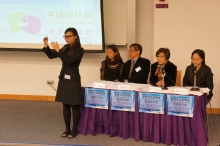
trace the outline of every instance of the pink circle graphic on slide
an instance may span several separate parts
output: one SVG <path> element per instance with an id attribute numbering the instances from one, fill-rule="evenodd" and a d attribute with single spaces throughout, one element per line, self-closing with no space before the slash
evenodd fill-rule
<path id="1" fill-rule="evenodd" d="M 41 22 L 38 16 L 31 14 L 27 14 L 23 16 L 22 21 L 22 22 L 26 23 L 26 25 L 22 27 L 22 30 L 27 33 L 30 34 L 36 34 L 40 31 L 41 27 Z"/>

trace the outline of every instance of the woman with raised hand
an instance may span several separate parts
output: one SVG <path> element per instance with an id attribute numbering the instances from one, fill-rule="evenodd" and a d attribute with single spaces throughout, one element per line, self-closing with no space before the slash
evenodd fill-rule
<path id="1" fill-rule="evenodd" d="M 62 63 L 62 67 L 59 76 L 59 80 L 57 92 L 55 101 L 62 102 L 63 104 L 63 115 L 66 129 L 65 132 L 60 136 L 62 137 L 73 138 L 78 135 L 77 127 L 79 122 L 80 115 L 79 106 L 82 104 L 83 100 L 81 92 L 81 81 L 79 71 L 79 66 L 84 53 L 84 49 L 81 46 L 80 39 L 77 30 L 74 28 L 67 28 L 63 36 L 67 44 L 65 45 L 60 49 L 59 44 L 56 42 L 51 42 L 51 44 L 54 49 L 55 50 L 51 50 L 48 45 L 48 36 L 43 39 L 44 46 L 43 50 L 46 55 L 47 55 L 49 59 L 57 58 L 58 57 L 61 59 Z M 70 125 L 71 121 L 71 116 L 72 114 L 73 123 L 72 129 Z M 72 109 L 72 113 L 71 112 Z"/>

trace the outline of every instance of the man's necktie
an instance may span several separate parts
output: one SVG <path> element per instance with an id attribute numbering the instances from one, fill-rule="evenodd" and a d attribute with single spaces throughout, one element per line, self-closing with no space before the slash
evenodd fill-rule
<path id="1" fill-rule="evenodd" d="M 135 62 L 136 61 L 132 60 L 130 69 L 129 76 L 130 79 L 131 75 L 133 68 L 135 64 Z"/>

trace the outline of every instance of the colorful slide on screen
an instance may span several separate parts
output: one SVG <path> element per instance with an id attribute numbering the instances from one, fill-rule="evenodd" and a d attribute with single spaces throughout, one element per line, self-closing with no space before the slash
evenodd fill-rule
<path id="1" fill-rule="evenodd" d="M 45 1 L 27 0 L 0 0 L 0 21 L 1 19 L 0 28 L 0 48 L 25 48 L 32 49 L 30 48 L 38 49 L 42 48 L 42 37 L 48 36 L 50 41 L 56 41 L 60 44 L 65 44 L 63 37 L 65 29 L 69 27 L 73 27 L 77 29 L 80 37 L 81 43 L 85 49 L 90 50 L 102 50 L 102 46 L 103 40 L 101 12 L 100 6 L 101 4 L 100 0 L 49 0 Z"/>

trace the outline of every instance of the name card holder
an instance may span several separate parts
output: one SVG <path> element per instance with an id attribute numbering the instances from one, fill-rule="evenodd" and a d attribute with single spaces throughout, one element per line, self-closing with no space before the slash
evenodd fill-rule
<path id="1" fill-rule="evenodd" d="M 118 89 L 121 90 L 130 90 L 131 88 L 131 86 L 129 85 L 118 85 Z"/>
<path id="2" fill-rule="evenodd" d="M 189 89 L 183 88 L 174 88 L 174 93 L 179 94 L 188 95 Z"/>
<path id="3" fill-rule="evenodd" d="M 136 92 L 132 91 L 125 91 L 115 90 L 111 90 L 110 97 L 110 106 L 111 110 L 128 111 L 134 112 L 135 110 L 135 102 Z"/>
<path id="4" fill-rule="evenodd" d="M 167 94 L 167 99 L 166 103 L 167 111 L 167 115 L 179 116 L 186 117 L 193 117 L 194 105 L 194 96 L 183 95 L 179 95 Z"/>
<path id="5" fill-rule="evenodd" d="M 109 95 L 109 90 L 105 89 L 88 88 L 85 88 L 84 101 L 84 105 L 85 107 L 94 108 L 104 109 L 108 109 Z"/>
<path id="6" fill-rule="evenodd" d="M 165 102 L 164 100 L 165 94 L 155 93 L 149 93 L 143 92 L 139 92 L 138 95 L 138 102 L 139 112 L 149 113 L 158 114 L 164 114 L 164 102 Z"/>
<path id="7" fill-rule="evenodd" d="M 105 88 L 105 84 L 104 83 L 100 83 L 94 82 L 93 85 L 94 88 Z"/>
<path id="8" fill-rule="evenodd" d="M 161 92 L 162 91 L 161 87 L 151 87 L 153 86 L 149 87 L 148 91 L 149 89 L 149 92 Z"/>

